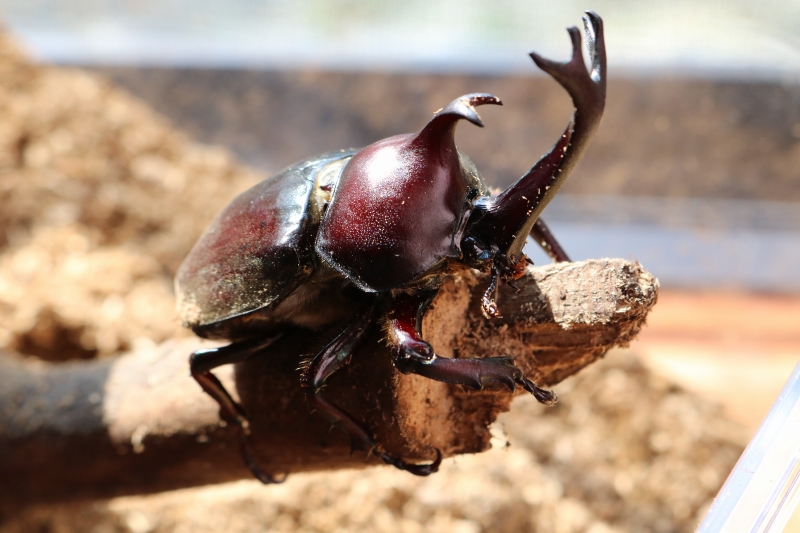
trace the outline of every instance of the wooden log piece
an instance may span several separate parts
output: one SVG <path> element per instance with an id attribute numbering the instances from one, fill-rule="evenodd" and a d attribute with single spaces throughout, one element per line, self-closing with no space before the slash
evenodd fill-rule
<path id="1" fill-rule="evenodd" d="M 187 359 L 190 352 L 211 343 L 197 339 L 169 342 L 107 360 L 48 364 L 0 355 L 0 500 L 9 505 L 149 493 L 252 477 L 243 464 L 234 430 L 220 426 L 217 406 L 189 376 Z M 638 332 L 657 297 L 658 281 L 637 264 L 616 258 L 532 267 L 520 281 L 521 292 L 502 286 L 497 300 L 504 317 L 488 322 L 479 311 L 479 298 L 488 280 L 470 272 L 447 280 L 423 321 L 423 334 L 440 355 L 449 357 L 510 356 L 537 384 L 553 386 L 617 346 L 627 345 Z M 509 407 L 513 396 L 507 389 L 475 391 L 396 372 L 380 331 L 375 331 L 347 368 L 334 376 L 324 390 L 327 397 L 363 421 L 386 450 L 407 460 L 431 460 L 437 448 L 446 456 L 484 451 L 490 443 L 489 423 Z M 276 474 L 328 469 L 362 467 L 380 463 L 359 451 L 351 456 L 348 436 L 311 410 L 299 385 L 299 360 L 313 354 L 325 343 L 325 334 L 288 330 L 268 356 L 214 371 L 241 402 L 251 418 L 253 448 L 263 469 Z"/>

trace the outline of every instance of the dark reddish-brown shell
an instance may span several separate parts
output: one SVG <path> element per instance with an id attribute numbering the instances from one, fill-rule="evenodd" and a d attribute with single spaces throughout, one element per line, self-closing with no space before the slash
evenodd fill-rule
<path id="1" fill-rule="evenodd" d="M 487 192 L 470 161 L 456 150 L 453 135 L 458 118 L 467 118 L 476 124 L 482 125 L 472 106 L 484 103 L 500 103 L 492 95 L 467 95 L 453 102 L 441 111 L 418 134 L 400 135 L 379 141 L 365 148 L 351 159 L 343 171 L 326 214 L 320 226 L 316 242 L 317 253 L 328 263 L 365 291 L 374 292 L 403 287 L 418 281 L 444 264 L 448 258 L 461 258 L 460 243 L 464 227 L 476 197 Z"/>
<path id="2" fill-rule="evenodd" d="M 354 152 L 348 151 L 322 155 L 297 164 L 279 174 L 260 183 L 240 195 L 215 218 L 179 268 L 176 278 L 179 316 L 185 325 L 192 327 L 207 325 L 257 310 L 280 301 L 311 275 L 315 261 L 313 244 L 320 218 L 320 209 L 313 200 L 319 176 L 334 167 L 337 173 L 343 164 Z"/>

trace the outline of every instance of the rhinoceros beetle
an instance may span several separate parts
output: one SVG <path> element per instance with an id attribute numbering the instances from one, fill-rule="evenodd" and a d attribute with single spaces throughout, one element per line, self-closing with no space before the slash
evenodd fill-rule
<path id="1" fill-rule="evenodd" d="M 176 289 L 181 320 L 201 337 L 232 341 L 228 346 L 194 352 L 190 358 L 191 373 L 203 389 L 220 404 L 220 417 L 241 432 L 245 461 L 258 479 L 266 483 L 279 481 L 258 467 L 246 444 L 248 422 L 243 411 L 210 370 L 265 352 L 287 325 L 319 329 L 341 323 L 341 332 L 307 363 L 300 379 L 312 406 L 343 427 L 355 442 L 387 463 L 417 475 L 427 475 L 439 469 L 441 453 L 429 464 L 411 464 L 384 451 L 368 428 L 319 393 L 327 379 L 351 360 L 367 330 L 378 322 L 384 327 L 397 370 L 479 389 L 490 383 L 523 387 L 544 404 L 553 404 L 557 396 L 528 380 L 508 357 L 441 358 L 421 336 L 421 317 L 446 276 L 460 269 L 478 269 L 492 275 L 480 305 L 487 318 L 500 316 L 494 297 L 499 281 L 513 285 L 529 261 L 521 250 L 530 234 L 556 262 L 569 260 L 539 216 L 580 159 L 602 117 L 606 91 L 606 58 L 601 17 L 589 11 L 583 18 L 591 71 L 584 64 L 579 30 L 571 26 L 572 56 L 566 63 L 554 62 L 531 52 L 531 59 L 569 93 L 576 110 L 555 146 L 513 185 L 493 196 L 470 160 L 455 147 L 454 132 L 460 118 L 482 127 L 476 106 L 502 103 L 491 94 L 470 94 L 459 97 L 435 113 L 418 133 L 393 136 L 361 149 L 329 153 L 302 161 L 241 194 L 214 219 L 177 272 Z"/>

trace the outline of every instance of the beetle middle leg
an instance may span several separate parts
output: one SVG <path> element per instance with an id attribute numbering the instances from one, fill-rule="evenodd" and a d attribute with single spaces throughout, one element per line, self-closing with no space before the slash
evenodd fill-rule
<path id="1" fill-rule="evenodd" d="M 554 262 L 570 262 L 569 257 L 560 244 L 555 238 L 549 228 L 541 218 L 538 218 L 531 230 L 530 235 L 533 240 L 543 249 Z"/>
<path id="2" fill-rule="evenodd" d="M 508 357 L 470 358 L 445 358 L 435 354 L 430 344 L 421 339 L 421 319 L 436 291 L 415 294 L 403 293 L 396 298 L 394 308 L 387 325 L 394 353 L 394 363 L 397 369 L 404 373 L 413 373 L 442 382 L 465 385 L 475 389 L 482 389 L 486 384 L 495 383 L 505 385 L 513 391 L 519 384 L 533 395 L 539 402 L 548 405 L 554 405 L 558 399 L 555 393 L 540 387 L 524 376 L 519 368 L 515 366 L 512 359 Z"/>
<path id="3" fill-rule="evenodd" d="M 327 380 L 338 370 L 347 365 L 351 361 L 353 353 L 362 339 L 366 331 L 373 322 L 374 303 L 368 311 L 355 320 L 317 354 L 304 370 L 300 383 L 307 389 L 309 401 L 332 421 L 343 429 L 350 435 L 352 449 L 361 449 L 370 454 L 374 453 L 386 463 L 416 475 L 425 476 L 437 471 L 442 459 L 441 453 L 437 450 L 437 458 L 431 464 L 411 464 L 382 451 L 376 451 L 378 444 L 368 429 L 351 415 L 322 396 L 321 389 Z"/>

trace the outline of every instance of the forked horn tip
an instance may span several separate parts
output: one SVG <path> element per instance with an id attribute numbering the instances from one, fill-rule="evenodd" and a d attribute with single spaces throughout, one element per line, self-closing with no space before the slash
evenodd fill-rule
<path id="1" fill-rule="evenodd" d="M 583 18 L 584 24 L 590 24 L 596 29 L 602 29 L 603 21 L 601 17 L 595 12 L 591 10 L 587 10 L 582 18 Z"/>
<path id="2" fill-rule="evenodd" d="M 473 93 L 458 97 L 436 113 L 431 121 L 444 116 L 449 116 L 456 120 L 463 118 L 480 127 L 484 126 L 481 118 L 475 109 L 476 106 L 489 104 L 498 105 L 503 105 L 501 100 L 497 97 L 488 93 Z"/>

